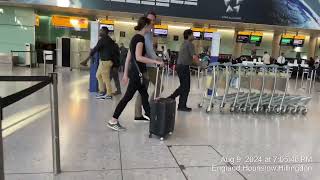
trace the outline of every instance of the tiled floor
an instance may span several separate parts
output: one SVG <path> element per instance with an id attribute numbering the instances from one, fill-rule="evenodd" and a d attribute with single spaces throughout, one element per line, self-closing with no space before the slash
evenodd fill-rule
<path id="1" fill-rule="evenodd" d="M 3 126 L 9 126 L 3 131 L 4 137 L 4 152 L 6 179 L 11 180 L 153 180 L 282 180 L 320 180 L 320 120 L 318 116 L 320 112 L 319 84 L 316 85 L 315 90 L 312 94 L 313 100 L 310 105 L 310 111 L 306 116 L 298 115 L 261 115 L 220 113 L 216 110 L 208 114 L 202 109 L 196 108 L 202 94 L 194 80 L 189 101 L 189 105 L 195 109 L 192 113 L 177 113 L 175 133 L 163 142 L 156 138 L 148 139 L 148 123 L 137 123 L 133 121 L 134 101 L 130 102 L 121 117 L 121 123 L 127 127 L 128 131 L 119 133 L 113 132 L 106 127 L 106 120 L 109 120 L 120 97 L 113 100 L 97 101 L 92 94 L 88 93 L 88 72 L 75 70 L 71 72 L 65 69 L 59 69 L 59 94 L 60 130 L 62 174 L 54 176 L 52 172 L 51 124 L 49 106 L 49 92 L 46 88 L 4 109 L 4 117 Z M 29 86 L 34 83 L 12 83 L 0 82 L 0 96 L 5 96 Z M 12 71 L 5 69 L 0 69 L 0 75 L 41 75 L 41 69 L 16 68 Z M 165 97 L 177 87 L 177 79 L 171 80 L 166 85 Z"/>

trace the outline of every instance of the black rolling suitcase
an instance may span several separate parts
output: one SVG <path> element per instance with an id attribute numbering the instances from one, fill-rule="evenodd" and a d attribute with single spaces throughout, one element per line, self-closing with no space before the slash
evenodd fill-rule
<path id="1" fill-rule="evenodd" d="M 166 98 L 156 98 L 157 90 L 157 88 L 156 88 L 155 92 L 155 96 L 153 100 L 152 100 L 150 104 L 151 110 L 150 124 L 149 131 L 150 133 L 149 138 L 153 137 L 152 136 L 152 135 L 156 135 L 160 137 L 160 140 L 164 140 L 167 136 L 172 134 L 174 130 L 175 123 L 176 105 L 176 101 L 172 99 Z M 161 90 L 162 86 L 164 71 L 162 71 L 161 78 Z M 159 67 L 157 67 L 157 76 L 158 78 L 159 72 Z M 155 88 L 157 86 L 158 82 L 157 78 Z"/>

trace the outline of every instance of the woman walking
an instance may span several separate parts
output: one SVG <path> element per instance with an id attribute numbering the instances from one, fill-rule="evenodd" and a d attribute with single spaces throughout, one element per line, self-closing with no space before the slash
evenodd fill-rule
<path id="1" fill-rule="evenodd" d="M 125 130 L 125 128 L 121 126 L 118 120 L 119 117 L 125 108 L 127 104 L 133 97 L 136 91 L 140 92 L 142 99 L 142 104 L 145 111 L 146 116 L 150 117 L 150 107 L 148 99 L 149 97 L 144 81 L 146 81 L 142 75 L 147 69 L 145 64 L 153 64 L 162 65 L 163 63 L 156 60 L 145 57 L 146 52 L 145 45 L 144 35 L 151 31 L 152 27 L 151 22 L 148 18 L 142 17 L 138 20 L 138 24 L 134 29 L 138 32 L 132 39 L 130 45 L 129 51 L 126 59 L 125 68 L 123 79 L 123 82 L 126 84 L 129 82 L 126 93 L 119 103 L 116 108 L 112 119 L 108 122 L 107 126 L 112 129 L 116 131 Z M 128 67 L 131 61 L 131 66 L 129 74 L 128 72 Z"/>

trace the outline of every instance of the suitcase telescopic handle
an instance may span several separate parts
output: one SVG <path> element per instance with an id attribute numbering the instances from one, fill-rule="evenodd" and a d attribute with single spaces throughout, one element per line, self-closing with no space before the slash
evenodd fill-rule
<path id="1" fill-rule="evenodd" d="M 161 92 L 163 83 L 164 73 L 164 67 L 162 70 L 160 84 L 160 90 L 159 95 L 157 98 L 158 82 L 159 84 L 158 80 L 160 68 L 161 68 L 160 65 L 157 65 L 156 80 L 155 87 L 154 100 L 155 100 L 161 96 Z"/>

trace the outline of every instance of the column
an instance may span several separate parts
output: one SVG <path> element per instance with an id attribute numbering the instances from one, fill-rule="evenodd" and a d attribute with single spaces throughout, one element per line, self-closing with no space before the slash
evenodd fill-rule
<path id="1" fill-rule="evenodd" d="M 308 46 L 308 58 L 313 57 L 313 58 L 315 57 L 317 42 L 318 35 L 316 34 L 311 34 Z"/>
<path id="2" fill-rule="evenodd" d="M 242 50 L 242 45 L 244 44 L 240 43 L 237 43 L 236 41 L 237 35 L 239 31 L 243 31 L 239 29 L 236 29 L 234 35 L 233 43 L 234 42 L 235 42 L 234 45 L 233 50 L 233 54 L 232 54 L 234 58 L 237 58 L 241 56 Z"/>
<path id="3" fill-rule="evenodd" d="M 273 58 L 277 58 L 280 54 L 281 49 L 280 44 L 281 37 L 282 33 L 278 31 L 275 31 L 274 33 L 272 45 L 272 56 Z"/>

